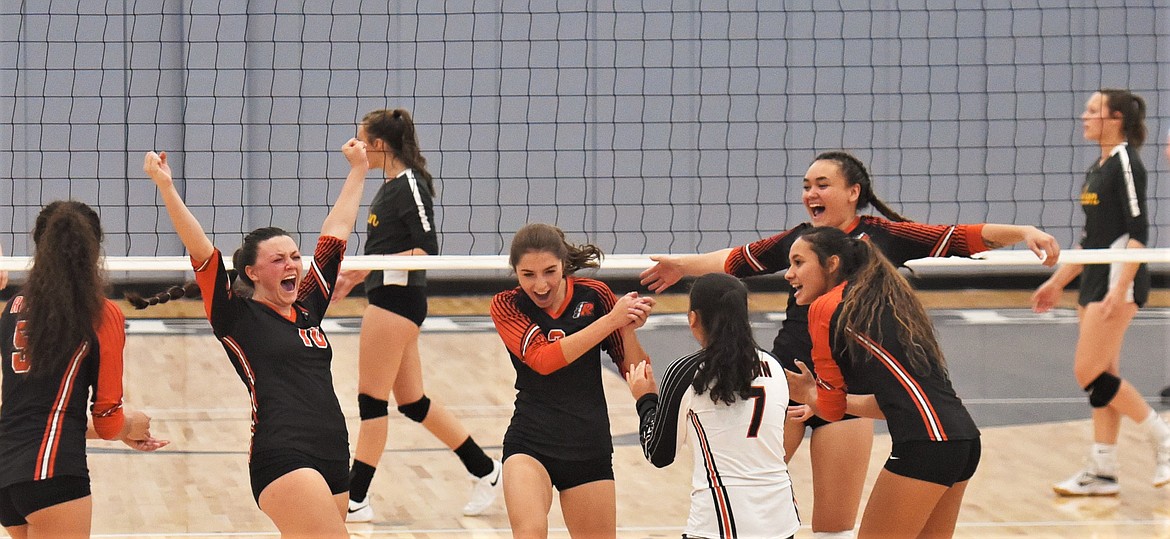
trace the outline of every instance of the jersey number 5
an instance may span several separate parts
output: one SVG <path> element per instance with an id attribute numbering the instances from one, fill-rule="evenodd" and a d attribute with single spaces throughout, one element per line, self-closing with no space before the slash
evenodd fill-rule
<path id="1" fill-rule="evenodd" d="M 752 386 L 749 391 L 749 397 L 755 401 L 752 415 L 747 434 L 748 438 L 756 438 L 761 424 L 766 402 L 766 393 L 764 387 L 760 386 Z"/>
<path id="2" fill-rule="evenodd" d="M 16 323 L 16 328 L 13 334 L 13 344 L 14 350 L 11 356 L 11 367 L 14 373 L 19 374 L 28 373 L 30 365 L 24 354 L 24 349 L 27 345 L 26 320 L 18 320 Z"/>

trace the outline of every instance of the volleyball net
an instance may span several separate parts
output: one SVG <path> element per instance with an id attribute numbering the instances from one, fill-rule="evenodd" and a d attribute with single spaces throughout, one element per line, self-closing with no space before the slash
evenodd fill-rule
<path id="1" fill-rule="evenodd" d="M 442 256 L 465 256 L 463 264 L 496 264 L 507 248 L 513 232 L 527 222 L 556 223 L 573 242 L 597 244 L 606 252 L 650 264 L 644 254 L 703 252 L 743 244 L 808 220 L 800 201 L 802 176 L 817 152 L 845 148 L 868 164 L 878 196 L 915 221 L 934 223 L 1002 222 L 1037 225 L 1071 247 L 1083 221 L 1076 199 L 1096 149 L 1082 140 L 1079 116 L 1087 97 L 1099 87 L 1128 87 L 1148 101 L 1150 137 L 1141 153 L 1150 177 L 1151 246 L 1170 238 L 1170 189 L 1161 150 L 1170 102 L 1170 5 L 1154 0 L 1099 5 L 1093 0 L 1062 2 L 877 2 L 859 3 L 649 0 L 644 2 L 510 1 L 391 2 L 387 0 L 94 2 L 44 0 L 0 3 L 0 175 L 0 244 L 8 255 L 29 255 L 28 232 L 40 207 L 54 199 L 75 198 L 96 207 L 102 217 L 111 263 L 121 257 L 180 257 L 184 251 L 140 163 L 147 150 L 168 150 L 182 194 L 217 246 L 230 251 L 251 228 L 274 225 L 296 232 L 301 245 L 314 238 L 349 169 L 339 149 L 370 109 L 402 107 L 413 111 L 424 156 L 437 180 L 436 212 Z M 359 226 L 350 242 L 350 255 L 361 254 L 365 229 Z M 127 272 L 147 266 L 129 261 Z"/>

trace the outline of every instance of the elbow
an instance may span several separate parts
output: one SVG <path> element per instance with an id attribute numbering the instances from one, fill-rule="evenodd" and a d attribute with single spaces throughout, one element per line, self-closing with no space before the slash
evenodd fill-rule
<path id="1" fill-rule="evenodd" d="M 118 414 L 116 417 L 94 418 L 94 430 L 102 440 L 115 440 L 121 438 L 124 425 L 124 420 L 122 414 Z"/>

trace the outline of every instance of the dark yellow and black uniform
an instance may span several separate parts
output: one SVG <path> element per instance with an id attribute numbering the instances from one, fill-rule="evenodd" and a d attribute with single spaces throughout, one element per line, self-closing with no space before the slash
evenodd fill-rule
<path id="1" fill-rule="evenodd" d="M 817 394 L 818 415 L 829 421 L 840 420 L 846 413 L 846 393 L 873 395 L 887 422 L 893 447 L 885 468 L 897 474 L 949 486 L 968 479 L 974 474 L 980 455 L 978 428 L 952 387 L 943 358 L 936 358 L 932 368 L 916 367 L 908 363 L 904 346 L 896 336 L 899 322 L 891 305 L 884 305 L 877 318 L 880 329 L 853 330 L 841 326 L 839 319 L 849 283 L 841 283 L 814 301 L 809 310 L 809 330 L 812 342 L 812 357 L 818 373 Z M 865 357 L 853 357 L 847 345 L 848 339 L 860 343 L 868 353 Z"/>
<path id="2" fill-rule="evenodd" d="M 620 332 L 615 332 L 571 363 L 566 362 L 559 340 L 583 329 L 611 310 L 618 300 L 607 285 L 597 280 L 568 276 L 566 286 L 567 292 L 563 303 L 551 313 L 537 307 L 520 287 L 502 292 L 493 297 L 490 312 L 495 326 L 508 351 L 517 374 L 515 410 L 504 438 L 504 459 L 515 453 L 528 454 L 545 464 L 556 487 L 561 490 L 600 479 L 612 479 L 612 443 L 608 413 L 602 384 L 600 354 L 604 349 L 619 367 L 624 364 L 624 348 Z"/>
<path id="3" fill-rule="evenodd" d="M 398 175 L 382 184 L 371 203 L 367 224 L 367 240 L 364 251 L 368 255 L 383 255 L 399 253 L 417 248 L 433 255 L 438 253 L 437 233 L 434 223 L 433 196 L 425 181 L 412 169 L 407 169 Z M 421 326 L 426 317 L 427 307 L 425 291 L 426 281 L 426 270 L 374 270 L 369 273 L 365 281 L 365 289 L 370 304 L 398 314 Z"/>
<path id="4" fill-rule="evenodd" d="M 1149 224 L 1146 200 L 1147 173 L 1138 155 L 1125 142 L 1112 149 L 1110 157 L 1099 164 L 1095 163 L 1087 172 L 1080 199 L 1086 218 L 1080 242 L 1081 247 L 1087 249 L 1124 249 L 1130 239 L 1147 245 Z M 1123 263 L 1085 265 L 1080 278 L 1079 304 L 1083 306 L 1091 302 L 1101 301 L 1118 280 Z M 1141 264 L 1126 298 L 1141 306 L 1147 302 L 1151 284 L 1147 264 Z"/>
<path id="5" fill-rule="evenodd" d="M 0 353 L 2 358 L 3 385 L 0 409 L 0 524 L 7 526 L 23 525 L 25 516 L 39 509 L 90 495 L 86 454 L 87 408 L 91 410 L 95 430 L 102 439 L 116 439 L 123 429 L 122 384 L 125 325 L 123 313 L 115 303 L 106 300 L 94 326 L 97 342 L 80 342 L 63 372 L 58 374 L 36 375 L 23 351 L 27 333 L 19 312 L 26 306 L 25 296 L 16 296 L 7 303 L 0 318 Z"/>
<path id="6" fill-rule="evenodd" d="M 249 463 L 254 497 L 279 476 L 298 468 L 311 467 L 321 472 L 335 495 L 348 490 L 348 436 L 344 417 L 334 390 L 330 369 L 333 351 L 320 324 L 327 308 L 346 244 L 344 240 L 322 235 L 317 244 L 312 263 L 301 281 L 297 300 L 288 313 L 280 313 L 263 303 L 238 295 L 231 289 L 221 254 L 217 249 L 207 261 L 192 261 L 208 318 L 238 375 L 245 385 L 251 401 L 252 421 L 252 438 Z"/>
<path id="7" fill-rule="evenodd" d="M 983 224 L 951 225 L 935 225 L 907 222 L 893 222 L 877 216 L 858 216 L 845 230 L 847 235 L 869 239 L 895 266 L 903 266 L 907 261 L 928 257 L 967 256 L 988 250 L 982 238 Z M 803 223 L 795 227 L 770 237 L 733 249 L 725 264 L 725 272 L 741 278 L 784 271 L 789 267 L 789 253 L 792 245 L 803 232 L 813 226 L 808 223 Z M 811 345 L 808 330 L 808 307 L 795 304 L 794 294 L 789 293 L 785 319 L 773 343 L 772 352 L 785 368 L 796 371 L 795 361 L 800 360 L 814 370 L 810 355 Z M 814 428 L 825 424 L 823 420 L 815 417 L 805 422 Z"/>

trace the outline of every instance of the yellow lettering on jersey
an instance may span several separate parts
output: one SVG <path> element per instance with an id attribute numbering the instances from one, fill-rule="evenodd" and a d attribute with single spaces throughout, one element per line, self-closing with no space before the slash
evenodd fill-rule
<path id="1" fill-rule="evenodd" d="M 1097 193 L 1089 192 L 1083 192 L 1080 197 L 1080 201 L 1082 206 L 1095 206 L 1099 204 L 1099 199 Z"/>
<path id="2" fill-rule="evenodd" d="M 371 213 L 368 218 L 367 221 L 368 224 L 374 227 L 377 227 L 379 223 L 378 222 L 377 214 Z"/>

